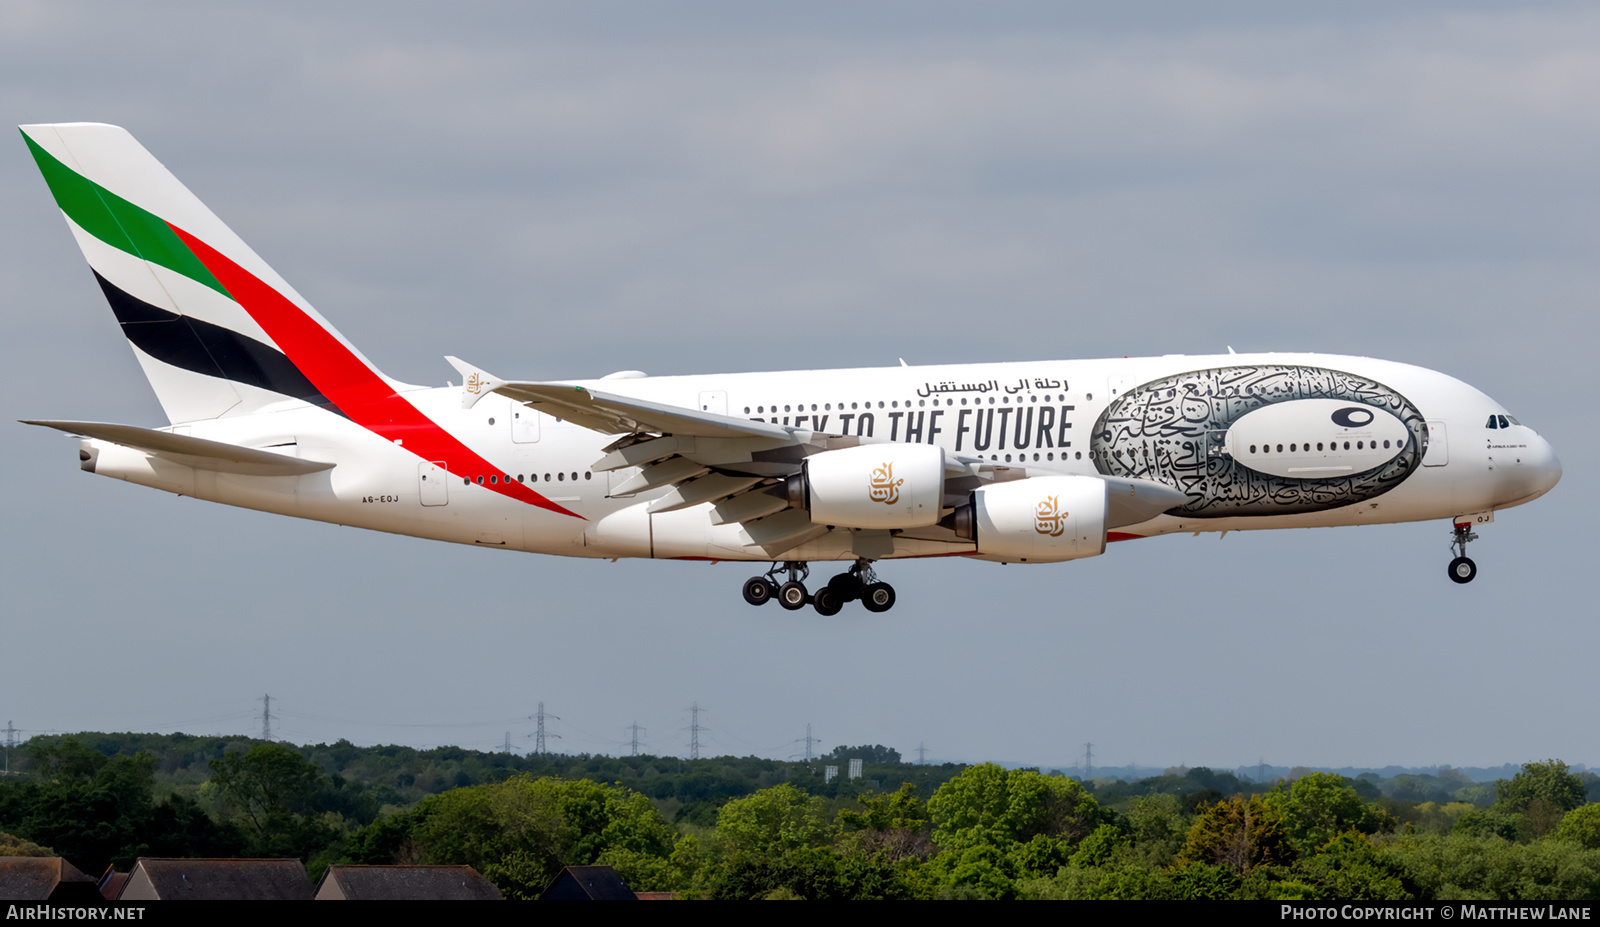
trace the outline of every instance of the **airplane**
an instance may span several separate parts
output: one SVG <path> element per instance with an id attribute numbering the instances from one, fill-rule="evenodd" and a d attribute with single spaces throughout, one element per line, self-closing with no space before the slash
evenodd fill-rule
<path id="1" fill-rule="evenodd" d="M 1450 580 L 1467 584 L 1478 573 L 1466 547 L 1499 510 L 1533 501 L 1557 485 L 1562 468 L 1550 444 L 1481 391 L 1437 371 L 1373 358 L 1299 352 L 950 365 L 667 376 L 628 370 L 585 381 L 506 380 L 451 356 L 463 384 L 430 389 L 385 376 L 123 128 L 100 124 L 21 125 L 23 137 L 171 424 L 156 428 L 88 421 L 27 421 L 77 436 L 82 470 L 222 504 L 448 542 L 572 557 L 747 561 L 771 565 L 743 583 L 745 601 L 834 615 L 850 600 L 881 613 L 897 600 L 875 565 L 899 558 L 954 556 L 1005 563 L 1054 563 L 1102 555 L 1109 542 L 1171 534 L 1451 520 Z M 809 564 L 830 560 L 845 567 L 812 592 Z"/>

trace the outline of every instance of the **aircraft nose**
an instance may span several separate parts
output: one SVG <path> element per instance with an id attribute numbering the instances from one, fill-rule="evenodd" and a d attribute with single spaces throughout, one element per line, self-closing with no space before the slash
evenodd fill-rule
<path id="1" fill-rule="evenodd" d="M 1558 458 L 1549 442 L 1539 436 L 1538 441 L 1538 447 L 1540 455 L 1539 470 L 1540 475 L 1539 490 L 1540 494 L 1547 492 L 1558 483 L 1562 475 L 1562 468 Z"/>
<path id="2" fill-rule="evenodd" d="M 1562 475 L 1561 464 L 1550 443 L 1541 436 L 1533 435 L 1515 458 L 1515 464 L 1512 468 L 1517 484 L 1516 489 L 1520 495 L 1519 501 L 1528 501 L 1546 493 L 1558 483 Z"/>

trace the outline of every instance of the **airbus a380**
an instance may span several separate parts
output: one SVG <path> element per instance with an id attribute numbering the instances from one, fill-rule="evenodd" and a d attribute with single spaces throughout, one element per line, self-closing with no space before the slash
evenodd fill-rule
<path id="1" fill-rule="evenodd" d="M 892 608 L 896 592 L 874 575 L 873 564 L 894 558 L 953 556 L 1012 563 L 1051 563 L 1100 555 L 1109 542 L 1173 533 L 1451 520 L 1451 580 L 1470 583 L 1477 571 L 1465 548 L 1497 510 L 1530 502 L 1555 486 L 1562 471 L 1550 444 L 1483 392 L 1439 372 L 1373 358 L 1307 354 L 1241 354 L 654 377 L 630 370 L 593 380 L 549 382 L 504 379 L 450 357 L 464 384 L 430 389 L 385 376 L 122 128 L 82 123 L 21 126 L 24 138 L 171 424 L 160 428 L 82 421 L 34 421 L 79 436 L 81 469 L 178 494 L 263 511 L 437 540 L 566 556 L 751 561 L 772 565 L 743 585 L 746 601 L 833 614 L 857 598 L 872 612 Z M 809 562 L 838 561 L 842 571 L 809 590 Z"/>

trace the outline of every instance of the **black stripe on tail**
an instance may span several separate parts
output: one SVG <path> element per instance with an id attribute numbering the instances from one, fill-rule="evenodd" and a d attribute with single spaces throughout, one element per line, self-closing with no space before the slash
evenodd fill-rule
<path id="1" fill-rule="evenodd" d="M 223 327 L 155 307 L 118 288 L 97 272 L 95 276 L 126 336 L 136 347 L 158 360 L 175 367 L 272 391 L 345 415 L 321 393 L 285 354 L 267 345 Z"/>

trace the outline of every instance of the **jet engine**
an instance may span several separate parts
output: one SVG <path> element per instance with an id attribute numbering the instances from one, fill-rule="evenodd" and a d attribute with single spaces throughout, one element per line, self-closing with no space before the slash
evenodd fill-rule
<path id="1" fill-rule="evenodd" d="M 1108 484 L 1102 479 L 1084 476 L 1043 476 L 989 485 L 973 491 L 971 504 L 961 507 L 944 522 L 959 536 L 975 542 L 979 557 L 1010 562 L 1056 562 L 1094 556 L 1105 552 L 1108 506 Z"/>
<path id="2" fill-rule="evenodd" d="M 945 481 L 945 459 L 943 450 L 931 444 L 869 444 L 823 452 L 805 459 L 803 472 L 787 481 L 790 502 L 809 511 L 812 523 L 867 529 L 915 528 L 933 525 L 940 521 Z"/>

